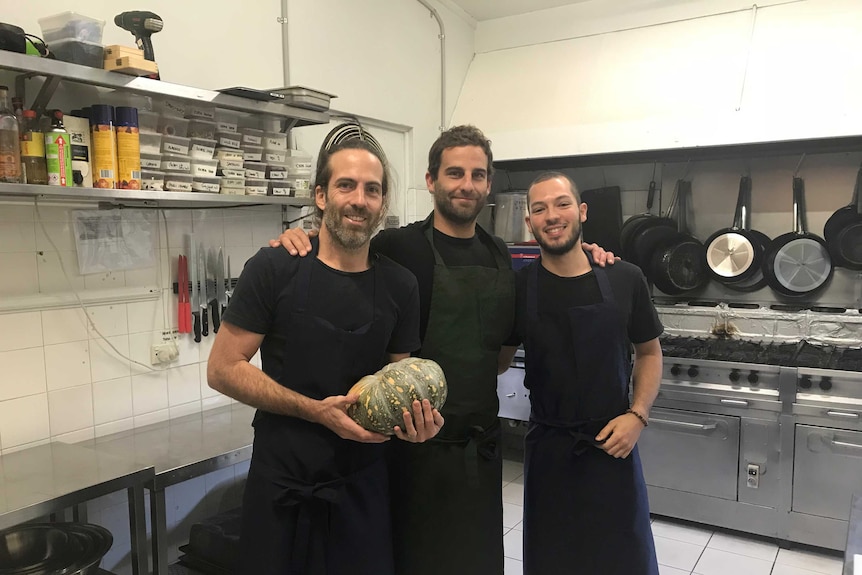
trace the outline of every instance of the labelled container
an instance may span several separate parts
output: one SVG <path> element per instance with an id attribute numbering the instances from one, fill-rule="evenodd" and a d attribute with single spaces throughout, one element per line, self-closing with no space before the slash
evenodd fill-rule
<path id="1" fill-rule="evenodd" d="M 194 179 L 189 173 L 179 173 L 165 172 L 165 190 L 179 192 L 189 192 L 193 191 L 193 185 Z"/>
<path id="2" fill-rule="evenodd" d="M 269 186 L 268 195 L 277 196 L 291 196 L 292 192 L 290 187 L 286 181 L 269 181 Z"/>
<path id="3" fill-rule="evenodd" d="M 286 181 L 294 191 L 294 197 L 311 197 L 311 192 L 310 188 L 311 182 L 309 178 L 299 178 L 291 177 L 284 181 Z"/>
<path id="4" fill-rule="evenodd" d="M 288 169 L 284 166 L 271 164 L 267 166 L 266 177 L 271 180 L 284 180 L 289 177 L 289 173 Z"/>
<path id="5" fill-rule="evenodd" d="M 287 105 L 305 109 L 320 111 L 327 111 L 330 107 L 330 99 L 337 96 L 328 93 L 299 86 L 292 86 L 275 90 L 274 91 L 285 96 L 283 103 Z"/>
<path id="6" fill-rule="evenodd" d="M 263 147 L 263 138 L 264 134 L 263 130 L 252 128 L 241 128 L 243 149 L 245 149 L 249 146 L 256 146 Z"/>
<path id="7" fill-rule="evenodd" d="M 243 146 L 243 156 L 245 161 L 249 162 L 260 162 L 263 158 L 263 146 L 243 145 Z"/>
<path id="8" fill-rule="evenodd" d="M 264 196 L 268 194 L 269 184 L 267 180 L 263 179 L 248 179 L 247 177 L 246 182 L 245 191 L 246 195 L 251 195 Z"/>
<path id="9" fill-rule="evenodd" d="M 114 122 L 115 110 L 113 106 L 99 104 L 91 107 L 90 119 L 93 171 L 93 179 L 94 187 L 100 189 L 117 189 L 118 169 L 118 159 L 116 135 L 116 130 Z"/>
<path id="10" fill-rule="evenodd" d="M 245 175 L 246 179 L 266 179 L 267 165 L 259 162 L 251 162 L 247 161 L 244 163 Z"/>
<path id="11" fill-rule="evenodd" d="M 238 123 L 240 115 L 239 113 L 220 109 L 216 109 L 215 118 L 217 125 L 217 130 L 221 132 L 237 134 L 238 132 Z"/>
<path id="12" fill-rule="evenodd" d="M 271 151 L 286 152 L 288 148 L 287 143 L 287 134 L 275 132 L 266 132 L 264 138 L 264 146 L 266 150 Z"/>
<path id="13" fill-rule="evenodd" d="M 187 107 L 186 113 L 186 117 L 190 119 L 201 119 L 211 121 L 215 120 L 215 113 L 216 109 L 215 106 L 192 104 Z"/>
<path id="14" fill-rule="evenodd" d="M 64 12 L 37 19 L 42 32 L 41 36 L 45 43 L 49 44 L 67 39 L 91 42 L 101 44 L 105 21 L 69 11 Z"/>
<path id="15" fill-rule="evenodd" d="M 218 160 L 191 159 L 191 172 L 194 177 L 215 177 L 217 173 Z"/>
<path id="16" fill-rule="evenodd" d="M 164 116 L 184 118 L 186 110 L 186 106 L 184 102 L 177 100 L 169 99 L 165 99 L 154 102 L 154 110 Z"/>
<path id="17" fill-rule="evenodd" d="M 193 191 L 197 192 L 216 193 L 220 193 L 220 178 L 208 177 L 194 177 L 192 187 Z"/>
<path id="18" fill-rule="evenodd" d="M 104 47 L 99 43 L 76 40 L 64 40 L 50 43 L 49 48 L 57 60 L 100 69 L 103 67 Z"/>
<path id="19" fill-rule="evenodd" d="M 188 127 L 188 131 L 187 135 L 190 137 L 213 140 L 215 137 L 217 125 L 214 121 L 199 119 L 191 119 Z"/>
<path id="20" fill-rule="evenodd" d="M 159 133 L 159 122 L 160 116 L 156 113 L 145 110 L 139 108 L 138 111 L 139 133 Z"/>
<path id="21" fill-rule="evenodd" d="M 160 191 L 164 191 L 164 187 L 165 173 L 160 171 L 152 170 L 142 170 L 141 177 L 141 190 Z"/>
<path id="22" fill-rule="evenodd" d="M 44 132 L 45 142 L 46 168 L 48 179 L 48 185 L 70 187 L 74 185 L 74 177 L 72 168 L 70 135 L 63 125 L 63 112 L 55 109 L 51 113 L 51 127 Z M 15 151 L 19 151 L 16 146 Z"/>
<path id="23" fill-rule="evenodd" d="M 162 135 L 162 140 L 161 151 L 166 154 L 176 154 L 186 156 L 189 154 L 190 138 L 176 136 Z"/>
<path id="24" fill-rule="evenodd" d="M 189 173 L 191 172 L 191 159 L 187 156 L 175 154 L 162 154 L 161 170 L 166 172 Z"/>
<path id="25" fill-rule="evenodd" d="M 116 113 L 117 163 L 118 167 L 117 188 L 122 189 L 137 190 L 141 189 L 141 167 L 140 146 L 138 122 L 138 110 L 133 107 L 117 107 Z"/>
<path id="26" fill-rule="evenodd" d="M 162 134 L 157 134 L 142 133 L 139 134 L 141 154 L 160 154 L 162 150 Z"/>
<path id="27" fill-rule="evenodd" d="M 313 168 L 312 159 L 310 156 L 291 156 L 286 158 L 285 165 L 288 169 L 291 175 L 300 176 L 310 176 Z"/>
<path id="28" fill-rule="evenodd" d="M 141 153 L 141 170 L 159 170 L 161 166 L 162 155 L 158 153 L 154 154 L 148 153 Z"/>
<path id="29" fill-rule="evenodd" d="M 190 120 L 178 117 L 161 115 L 158 120 L 158 132 L 170 136 L 187 137 L 189 128 Z"/>
<path id="30" fill-rule="evenodd" d="M 244 169 L 244 159 L 242 151 L 221 148 L 217 148 L 215 152 L 216 157 L 219 161 L 220 167 L 232 169 Z"/>
<path id="31" fill-rule="evenodd" d="M 245 178 L 230 178 L 224 177 L 220 179 L 220 184 L 222 188 L 229 188 L 227 189 L 237 188 L 244 189 L 246 185 L 246 181 Z"/>
<path id="32" fill-rule="evenodd" d="M 263 161 L 269 164 L 285 165 L 287 158 L 286 152 L 274 151 L 269 150 L 265 150 L 262 160 Z"/>
<path id="33" fill-rule="evenodd" d="M 220 190 L 220 194 L 227 195 L 245 195 L 245 187 L 239 188 L 228 188 L 221 186 Z"/>
<path id="34" fill-rule="evenodd" d="M 246 178 L 246 173 L 244 169 L 219 168 L 217 172 L 219 176 L 230 178 Z"/>
<path id="35" fill-rule="evenodd" d="M 213 159 L 217 142 L 214 140 L 194 137 L 190 139 L 189 155 L 194 159 L 200 159 L 209 160 Z"/>
<path id="36" fill-rule="evenodd" d="M 231 133 L 222 131 L 218 131 L 216 134 L 217 146 L 237 150 L 241 150 L 241 136 L 236 133 Z"/>

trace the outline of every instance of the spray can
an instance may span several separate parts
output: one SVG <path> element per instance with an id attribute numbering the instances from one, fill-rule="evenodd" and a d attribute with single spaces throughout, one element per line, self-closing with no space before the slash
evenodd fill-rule
<path id="1" fill-rule="evenodd" d="M 53 110 L 51 114 L 52 122 L 50 131 L 45 133 L 45 148 L 48 177 L 48 185 L 71 187 L 73 183 L 70 137 L 63 124 L 63 113 L 59 110 Z"/>
<path id="2" fill-rule="evenodd" d="M 117 187 L 122 189 L 140 190 L 141 185 L 140 145 L 137 108 L 132 107 L 116 107 L 116 131 L 118 168 Z"/>
<path id="3" fill-rule="evenodd" d="M 93 182 L 95 188 L 106 189 L 117 188 L 117 175 L 118 171 L 116 142 L 114 120 L 114 107 L 107 105 L 94 105 L 91 109 L 90 123 L 91 131 L 91 142 L 93 154 Z"/>

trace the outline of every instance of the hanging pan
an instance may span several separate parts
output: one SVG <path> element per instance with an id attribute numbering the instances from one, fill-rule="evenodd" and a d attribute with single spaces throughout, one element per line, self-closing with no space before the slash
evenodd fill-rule
<path id="1" fill-rule="evenodd" d="M 706 262 L 713 278 L 723 284 L 731 282 L 748 280 L 761 266 L 763 253 L 762 246 L 743 225 L 743 218 L 748 215 L 750 203 L 751 180 L 744 175 L 740 180 L 737 202 L 732 226 L 718 231 L 711 235 L 705 243 L 706 247 Z"/>
<path id="2" fill-rule="evenodd" d="M 688 181 L 680 181 L 677 197 L 678 212 L 677 217 L 677 231 L 674 236 L 668 237 L 658 244 L 651 256 L 649 277 L 657 288 L 668 295 L 679 295 L 702 287 L 709 281 L 709 273 L 706 262 L 704 245 L 696 238 L 689 233 L 686 222 L 692 183 Z"/>
<path id="3" fill-rule="evenodd" d="M 656 217 L 651 213 L 655 197 L 656 189 L 656 183 L 653 179 L 649 184 L 646 208 L 646 212 L 632 216 L 626 220 L 620 231 L 620 244 L 622 252 L 622 256 L 628 260 L 635 249 L 631 239 L 637 231 L 647 220 Z"/>
<path id="4" fill-rule="evenodd" d="M 723 284 L 733 290 L 739 292 L 754 292 L 767 286 L 767 279 L 763 272 L 763 261 L 766 251 L 771 243 L 771 238 L 762 232 L 757 230 L 751 229 L 751 186 L 749 181 L 745 205 L 743 208 L 742 229 L 747 231 L 751 238 L 759 248 L 760 257 L 757 263 L 756 268 L 753 274 L 745 279 L 734 281 L 727 281 Z"/>
<path id="5" fill-rule="evenodd" d="M 632 242 L 631 262 L 640 267 L 645 275 L 649 276 L 649 267 L 652 254 L 663 242 L 677 233 L 677 223 L 675 216 L 678 204 L 680 186 L 684 180 L 677 180 L 671 200 L 665 215 L 661 217 L 653 217 L 645 221 L 632 236 Z"/>
<path id="6" fill-rule="evenodd" d="M 821 238 L 807 231 L 807 219 L 805 203 L 804 182 L 801 178 L 793 177 L 793 201 L 794 231 L 781 235 L 771 242 L 764 257 L 763 271 L 771 288 L 781 294 L 793 297 L 799 297 L 811 294 L 824 287 L 831 278 L 834 269 L 826 242 Z"/>
<path id="7" fill-rule="evenodd" d="M 834 265 L 854 270 L 862 270 L 862 194 L 860 190 L 862 186 L 862 166 L 858 172 L 852 200 L 850 204 L 837 210 L 827 221 L 824 227 L 824 236 Z"/>

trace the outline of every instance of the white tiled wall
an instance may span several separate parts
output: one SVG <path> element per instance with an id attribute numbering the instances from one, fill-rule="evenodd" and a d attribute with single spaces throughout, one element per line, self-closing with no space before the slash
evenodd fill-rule
<path id="1" fill-rule="evenodd" d="M 157 264 L 151 268 L 80 276 L 74 240 L 71 211 L 78 208 L 93 209 L 93 205 L 69 206 L 1 202 L 0 207 L 0 302 L 5 310 L 33 294 L 51 294 L 155 286 L 161 289 L 158 297 L 152 300 L 88 305 L 86 311 L 101 336 L 91 327 L 81 307 L 0 312 L 0 454 L 53 439 L 76 441 L 99 436 L 222 405 L 230 400 L 210 390 L 206 383 L 206 362 L 214 334 L 197 345 L 189 335 L 178 336 L 179 358 L 171 364 L 148 369 L 124 359 L 121 355 L 149 366 L 151 345 L 161 341 L 163 329 L 176 329 L 177 300 L 170 286 L 176 279 L 177 256 L 184 251 L 183 236 L 189 233 L 206 247 L 222 247 L 231 260 L 233 277 L 238 276 L 246 260 L 269 240 L 280 235 L 282 216 L 279 206 L 233 209 L 166 210 L 155 214 L 158 223 Z M 62 257 L 65 274 L 58 263 Z"/>

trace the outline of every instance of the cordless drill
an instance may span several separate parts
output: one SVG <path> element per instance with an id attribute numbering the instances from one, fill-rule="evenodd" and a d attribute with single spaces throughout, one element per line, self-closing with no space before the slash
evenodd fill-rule
<path id="1" fill-rule="evenodd" d="M 153 47 L 151 39 L 152 34 L 156 33 L 162 30 L 164 25 L 163 21 L 159 16 L 152 12 L 146 11 L 128 11 L 115 16 L 114 22 L 117 26 L 130 32 L 134 35 L 138 48 L 143 50 L 145 59 L 149 61 L 155 61 Z M 159 79 L 157 74 L 154 79 Z"/>

